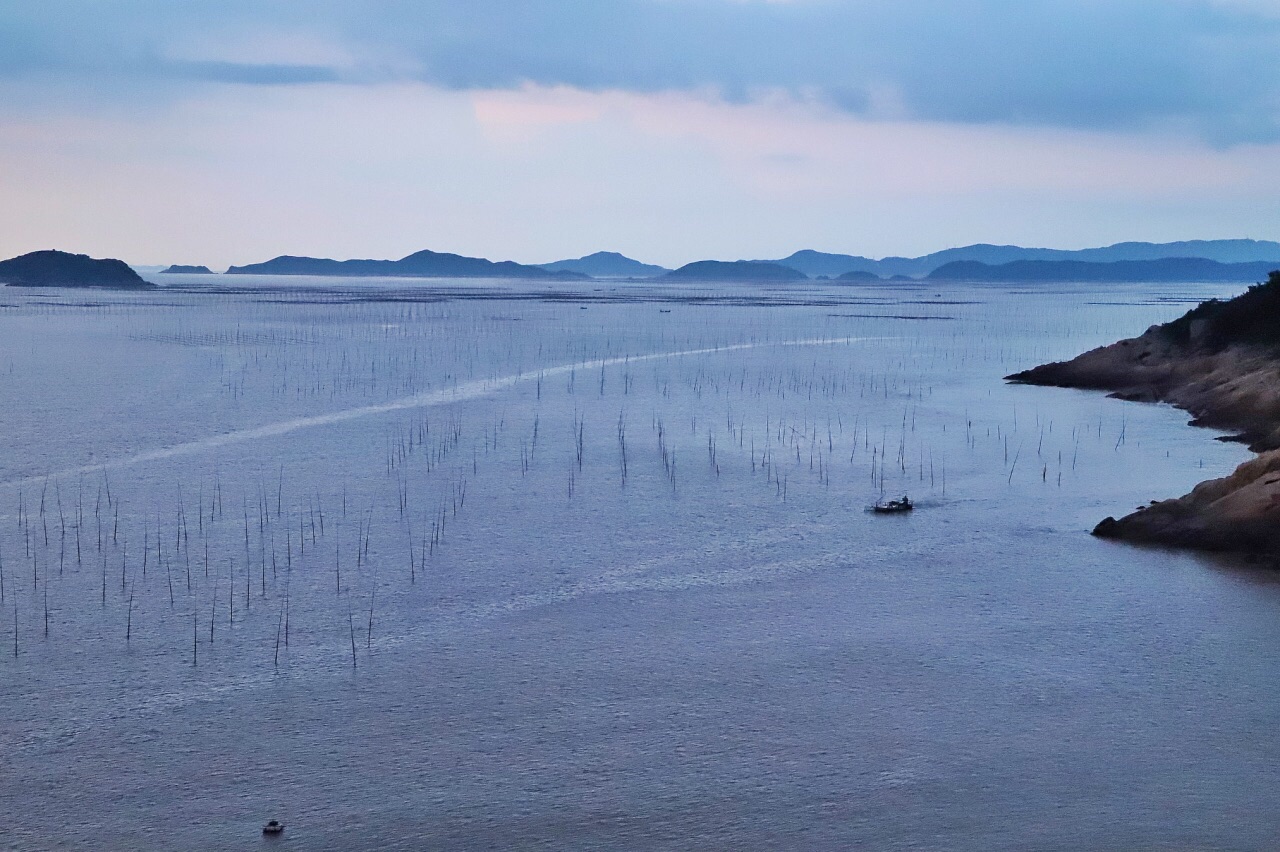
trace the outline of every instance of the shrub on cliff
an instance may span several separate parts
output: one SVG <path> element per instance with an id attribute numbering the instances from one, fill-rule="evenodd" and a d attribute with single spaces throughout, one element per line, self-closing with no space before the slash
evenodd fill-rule
<path id="1" fill-rule="evenodd" d="M 1268 281 L 1251 286 L 1245 293 L 1226 301 L 1214 299 L 1202 303 L 1180 318 L 1161 327 L 1162 331 L 1178 343 L 1220 348 L 1236 343 L 1275 346 L 1280 346 L 1280 270 L 1269 272 Z"/>

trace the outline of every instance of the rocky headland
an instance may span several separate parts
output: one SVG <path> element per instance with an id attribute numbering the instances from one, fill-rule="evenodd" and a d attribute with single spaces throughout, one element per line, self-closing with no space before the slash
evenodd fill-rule
<path id="1" fill-rule="evenodd" d="M 1170 403 L 1193 414 L 1192 423 L 1232 432 L 1259 454 L 1226 477 L 1202 483 L 1185 496 L 1159 501 L 1121 518 L 1105 518 L 1094 530 L 1094 535 L 1137 542 L 1280 557 L 1280 271 L 1272 271 L 1267 281 L 1230 300 L 1205 302 L 1175 321 L 1151 327 L 1141 335 L 1090 351 L 1071 360 L 1044 365 L 1006 377 L 1009 381 L 1039 385 L 1104 390 L 1122 399 Z"/>

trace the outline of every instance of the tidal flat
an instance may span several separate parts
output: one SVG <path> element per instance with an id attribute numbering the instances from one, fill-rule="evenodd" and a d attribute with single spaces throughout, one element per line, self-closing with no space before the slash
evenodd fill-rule
<path id="1" fill-rule="evenodd" d="M 1280 710 L 1280 586 L 1271 572 L 1208 557 L 1092 539 L 1096 521 L 1229 472 L 1249 455 L 1174 409 L 1070 390 L 1004 384 L 1002 376 L 1124 338 L 1240 288 L 1221 285 L 695 285 L 381 280 L 163 275 L 155 291 L 99 294 L 5 288 L 0 313 L 0 740 L 4 844 L 17 848 L 247 848 L 274 817 L 297 848 L 680 848 L 1075 849 L 1267 848 L 1280 834 L 1272 728 Z M 876 517 L 867 507 L 907 493 L 918 506 L 909 516 Z"/>

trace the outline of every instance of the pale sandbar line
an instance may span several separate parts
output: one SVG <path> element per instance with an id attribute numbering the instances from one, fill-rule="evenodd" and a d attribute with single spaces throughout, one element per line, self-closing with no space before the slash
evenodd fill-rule
<path id="1" fill-rule="evenodd" d="M 817 338 L 772 342 L 754 342 L 638 355 L 618 356 L 555 366 L 496 378 L 468 381 L 448 389 L 419 394 L 383 403 L 287 420 L 261 426 L 229 432 L 121 458 L 1 483 L 0 487 L 23 487 L 48 481 L 118 469 L 180 456 L 196 454 L 239 443 L 280 436 L 304 429 L 330 425 L 402 410 L 431 407 L 481 398 L 529 380 L 568 373 L 576 370 L 599 369 L 636 362 L 722 353 L 768 347 L 791 347 L 847 344 L 896 338 L 880 337 L 844 337 L 840 338 Z"/>

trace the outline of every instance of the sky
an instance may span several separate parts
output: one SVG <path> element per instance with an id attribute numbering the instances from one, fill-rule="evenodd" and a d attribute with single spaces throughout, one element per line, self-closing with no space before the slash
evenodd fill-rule
<path id="1" fill-rule="evenodd" d="M 912 255 L 978 242 L 1075 248 L 1123 241 L 1280 236 L 1280 0 L 364 0 L 360 2 L 261 0 L 0 0 L 0 257 L 53 247 L 142 264 L 198 263 L 220 268 L 286 255 L 397 258 L 423 248 L 533 263 L 610 250 L 669 266 L 700 259 L 774 258 L 805 248 L 871 256 Z"/>

